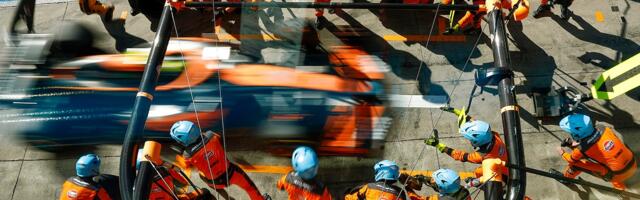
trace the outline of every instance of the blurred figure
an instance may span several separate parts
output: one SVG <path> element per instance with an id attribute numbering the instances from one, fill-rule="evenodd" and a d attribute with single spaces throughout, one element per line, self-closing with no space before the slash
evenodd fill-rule
<path id="1" fill-rule="evenodd" d="M 297 148 L 292 155 L 292 165 L 294 170 L 281 178 L 277 183 L 278 189 L 287 191 L 289 195 L 289 200 L 331 200 L 332 198 L 327 188 L 315 178 L 317 174 L 318 166 L 318 159 L 314 150 L 308 147 L 303 146 Z"/>
<path id="2" fill-rule="evenodd" d="M 463 32 L 464 34 L 473 35 L 478 34 L 481 30 L 481 23 L 482 19 L 487 12 L 484 8 L 485 0 L 473 0 L 473 5 L 481 6 L 481 9 L 478 10 L 466 11 L 464 16 L 452 27 L 449 27 L 443 34 L 447 35 L 452 34 L 458 32 Z M 450 0 L 445 0 L 441 2 L 446 5 L 453 2 Z M 453 18 L 449 20 L 454 20 Z"/>
<path id="3" fill-rule="evenodd" d="M 174 123 L 170 130 L 170 134 L 173 139 L 184 148 L 178 158 L 185 160 L 186 167 L 194 166 L 199 171 L 201 179 L 210 187 L 222 192 L 222 190 L 232 184 L 238 186 L 247 192 L 251 200 L 257 200 L 268 199 L 268 194 L 263 197 L 256 186 L 242 169 L 236 165 L 228 161 L 224 148 L 222 145 L 220 135 L 208 130 L 203 136 L 200 130 L 193 122 L 187 121 L 179 121 Z"/>
<path id="4" fill-rule="evenodd" d="M 24 21 L 25 24 L 27 29 L 27 33 L 35 33 L 34 27 L 33 26 L 34 22 L 35 8 L 36 1 L 34 0 L 19 0 L 17 5 L 16 6 L 16 12 L 13 16 L 12 20 L 11 21 L 12 26 L 10 26 L 9 33 L 16 33 L 16 29 L 15 24 L 17 24 L 20 20 Z"/>
<path id="5" fill-rule="evenodd" d="M 513 17 L 513 20 L 517 21 L 521 21 L 528 17 L 529 11 L 529 4 L 528 0 L 486 0 L 485 6 L 488 13 L 494 10 L 501 9 L 505 9 L 509 10 L 508 18 Z"/>
<path id="6" fill-rule="evenodd" d="M 550 169 L 551 173 L 562 175 L 569 178 L 576 178 L 581 172 L 585 172 L 611 182 L 615 189 L 624 190 L 627 188 L 623 182 L 635 174 L 637 167 L 636 159 L 633 153 L 617 133 L 612 128 L 604 126 L 594 126 L 592 119 L 588 116 L 581 114 L 572 114 L 567 116 L 560 121 L 560 128 L 569 133 L 572 139 L 566 138 L 558 149 L 561 157 L 569 163 L 562 174 L 554 169 Z M 561 147 L 569 147 L 573 151 L 567 152 Z"/>
<path id="7" fill-rule="evenodd" d="M 317 8 L 315 9 L 316 23 L 316 28 L 319 29 L 323 28 L 323 24 L 326 20 L 323 15 L 324 15 L 324 8 Z M 316 4 L 317 3 L 329 3 L 332 1 L 330 0 L 314 0 Z M 334 14 L 335 13 L 335 9 L 333 8 L 328 9 L 328 11 L 330 14 Z"/>
<path id="8" fill-rule="evenodd" d="M 521 21 L 525 19 L 528 15 L 529 11 L 529 4 L 528 0 L 473 0 L 473 4 L 479 6 L 479 9 L 476 11 L 467 11 L 465 15 L 458 21 L 456 25 L 447 30 L 444 34 L 450 34 L 455 32 L 462 31 L 466 34 L 478 34 L 481 30 L 481 23 L 483 16 L 495 9 L 506 9 L 510 11 L 509 17 L 512 16 L 515 21 Z M 444 0 L 442 4 L 449 4 L 451 0 Z"/>
<path id="9" fill-rule="evenodd" d="M 387 160 L 383 160 L 374 165 L 375 177 L 375 182 L 364 184 L 352 189 L 345 194 L 345 200 L 392 200 L 396 199 L 403 200 L 407 200 L 406 196 L 402 189 L 396 185 L 395 185 L 399 178 L 399 168 L 395 162 Z M 415 194 L 410 194 L 410 196 L 419 196 Z"/>
<path id="10" fill-rule="evenodd" d="M 153 177 L 152 180 L 149 196 L 149 200 L 161 200 L 174 199 L 174 195 L 180 200 L 202 200 L 215 199 L 207 189 L 203 188 L 198 189 L 198 191 L 187 192 L 186 188 L 189 183 L 186 177 L 184 177 L 179 167 L 165 161 L 161 161 L 163 164 L 154 166 L 157 171 Z M 136 168 L 140 169 L 140 163 L 145 156 L 142 149 L 138 151 L 137 157 Z"/>
<path id="11" fill-rule="evenodd" d="M 63 185 L 60 195 L 60 200 L 105 200 L 120 199 L 119 181 L 117 176 L 106 174 L 100 174 L 100 166 L 101 162 L 99 157 L 94 154 L 88 154 L 79 158 L 76 164 L 76 176 L 67 179 Z"/>
<path id="12" fill-rule="evenodd" d="M 571 12 L 568 7 L 572 4 L 573 0 L 541 0 L 540 3 L 539 7 L 535 10 L 534 14 L 534 18 L 539 18 L 552 15 L 551 9 L 556 5 L 560 5 L 561 7 L 561 15 L 560 17 L 565 20 L 568 20 L 570 16 Z"/>
<path id="13" fill-rule="evenodd" d="M 434 136 L 424 141 L 427 145 L 436 146 L 437 150 L 450 156 L 454 159 L 463 162 L 469 162 L 479 164 L 484 160 L 490 158 L 498 158 L 503 161 L 507 161 L 507 156 L 506 147 L 504 143 L 497 132 L 491 131 L 490 125 L 484 121 L 475 120 L 466 122 L 459 128 L 459 133 L 463 135 L 471 144 L 475 150 L 474 152 L 468 153 L 462 150 L 454 149 L 448 147 L 444 144 L 439 142 L 438 138 Z M 482 168 L 478 167 L 474 172 L 477 178 L 478 177 L 482 176 Z M 508 171 L 505 167 L 503 174 L 508 174 Z"/>
<path id="14" fill-rule="evenodd" d="M 103 4 L 97 0 L 80 0 L 78 1 L 80 9 L 80 10 L 87 15 L 96 14 L 100 15 L 102 19 L 104 22 L 108 22 L 112 20 L 113 13 L 114 11 L 114 7 L 113 5 Z"/>

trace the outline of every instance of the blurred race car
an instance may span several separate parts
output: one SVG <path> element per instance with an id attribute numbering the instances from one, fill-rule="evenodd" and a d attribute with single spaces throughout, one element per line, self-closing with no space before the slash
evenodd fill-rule
<path id="1" fill-rule="evenodd" d="M 381 96 L 385 94 L 381 83 L 386 67 L 380 60 L 358 49 L 350 47 L 334 47 L 330 57 L 331 67 L 287 67 L 265 64 L 254 64 L 250 58 L 239 53 L 235 45 L 199 38 L 173 38 L 169 45 L 145 128 L 144 137 L 162 141 L 169 138 L 168 132 L 171 125 L 178 120 L 193 120 L 205 130 L 214 130 L 225 134 L 230 147 L 238 149 L 264 149 L 277 154 L 285 154 L 297 145 L 304 144 L 314 146 L 321 155 L 364 155 L 381 146 L 390 123 L 390 119 L 383 116 L 385 109 Z M 140 80 L 146 61 L 149 48 L 132 48 L 121 54 L 107 54 L 81 57 L 65 62 L 59 62 L 29 71 L 22 71 L 12 78 L 26 85 L 0 95 L 0 100 L 20 112 L 0 116 L 0 124 L 4 127 L 16 127 L 19 133 L 26 141 L 40 147 L 53 147 L 69 145 L 90 145 L 122 142 Z"/>

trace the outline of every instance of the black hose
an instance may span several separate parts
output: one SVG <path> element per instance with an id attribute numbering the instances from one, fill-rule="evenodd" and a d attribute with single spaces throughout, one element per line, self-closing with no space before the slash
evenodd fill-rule
<path id="1" fill-rule="evenodd" d="M 138 93 L 137 93 L 131 116 L 121 151 L 120 164 L 120 186 L 121 196 L 123 200 L 129 200 L 134 196 L 133 191 L 133 183 L 135 175 L 135 159 L 136 143 L 142 138 L 146 121 L 157 83 L 158 77 L 160 73 L 160 68 L 164 58 L 171 34 L 172 27 L 171 12 L 172 7 L 168 4 L 166 4 L 159 22 L 158 29 L 155 37 L 153 43 L 142 78 Z"/>
<path id="2" fill-rule="evenodd" d="M 150 162 L 148 161 L 142 161 L 140 164 L 140 169 L 138 170 L 138 174 L 135 179 L 135 183 L 134 185 L 135 189 L 133 193 L 133 199 L 140 200 L 145 199 L 149 199 L 149 197 L 151 185 L 152 180 L 155 174 Z"/>
<path id="3" fill-rule="evenodd" d="M 190 185 L 198 194 L 202 194 L 201 193 L 199 190 L 199 189 L 191 180 L 182 170 L 177 170 L 180 174 L 180 175 L 184 177 Z"/>
<path id="4" fill-rule="evenodd" d="M 632 193 L 627 191 L 619 190 L 614 188 L 601 185 L 585 181 L 584 180 L 568 178 L 560 175 L 554 174 L 544 171 L 536 169 L 525 167 L 521 167 L 513 165 L 507 164 L 506 167 L 526 171 L 526 172 L 542 176 L 554 179 L 568 182 L 593 188 L 606 191 L 640 199 L 640 194 Z"/>
<path id="5" fill-rule="evenodd" d="M 502 118 L 503 129 L 508 156 L 508 161 L 510 165 L 525 167 L 526 166 L 521 132 L 520 121 L 517 103 L 515 97 L 513 79 L 513 75 L 502 77 L 498 83 L 498 88 L 500 103 L 500 110 Z M 491 44 L 494 60 L 494 66 L 511 71 L 510 61 L 506 33 L 502 11 L 498 9 L 488 13 L 489 24 L 491 36 Z M 524 198 L 526 187 L 526 175 L 525 171 L 514 168 L 510 168 L 509 172 L 510 176 L 507 182 L 507 200 L 520 200 Z"/>
<path id="6" fill-rule="evenodd" d="M 485 199 L 489 200 L 498 199 L 502 199 L 503 197 L 503 186 L 501 181 L 490 181 L 485 183 L 483 188 L 484 194 Z"/>

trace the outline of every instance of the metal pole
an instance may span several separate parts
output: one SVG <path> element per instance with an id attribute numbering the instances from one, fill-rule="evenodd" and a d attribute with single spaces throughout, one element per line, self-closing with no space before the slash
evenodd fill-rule
<path id="1" fill-rule="evenodd" d="M 133 183 L 135 175 L 135 157 L 133 157 L 135 150 L 136 142 L 139 142 L 143 133 L 150 106 L 152 101 L 161 67 L 171 34 L 172 26 L 171 11 L 172 7 L 166 2 L 161 16 L 158 27 L 147 62 L 135 101 L 122 148 L 120 160 L 120 187 L 122 199 L 129 200 L 133 197 Z"/>
<path id="2" fill-rule="evenodd" d="M 327 3 L 305 2 L 216 2 L 215 5 L 210 2 L 199 2 L 192 1 L 184 3 L 186 7 L 261 7 L 266 8 L 270 7 L 283 8 L 331 8 L 354 9 L 426 9 L 433 10 L 438 9 L 443 11 L 456 10 L 478 10 L 479 6 L 475 5 L 458 4 L 454 5 L 423 4 L 412 4 L 390 3 L 355 3 L 333 2 Z"/>
<path id="3" fill-rule="evenodd" d="M 526 167 L 523 146 L 520 124 L 519 120 L 518 107 L 515 98 L 513 82 L 513 77 L 509 76 L 501 79 L 498 84 L 499 95 L 503 128 L 508 155 L 508 163 L 513 166 Z M 502 10 L 494 10 L 488 13 L 491 37 L 491 45 L 493 53 L 495 67 L 505 68 L 510 70 L 510 61 L 506 35 L 504 24 Z M 507 200 L 520 200 L 524 198 L 526 183 L 526 172 L 517 168 L 509 168 L 509 178 L 507 182 Z"/>

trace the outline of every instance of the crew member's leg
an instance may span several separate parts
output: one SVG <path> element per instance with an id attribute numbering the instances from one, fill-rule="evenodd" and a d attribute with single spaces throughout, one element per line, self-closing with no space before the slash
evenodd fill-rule
<path id="1" fill-rule="evenodd" d="M 548 0 L 540 0 L 540 4 L 538 8 L 534 11 L 534 15 L 533 16 L 534 18 L 538 18 L 550 15 L 551 13 L 551 5 L 550 5 Z"/>
<path id="2" fill-rule="evenodd" d="M 221 175 L 212 181 L 207 181 L 201 174 L 201 178 L 206 182 L 208 186 L 214 189 L 220 193 L 224 195 L 226 193 L 223 189 L 231 185 L 236 185 L 244 190 L 249 196 L 251 200 L 263 200 L 264 198 L 259 191 L 257 187 L 251 180 L 245 172 L 233 163 L 230 163 L 226 173 Z"/>
<path id="3" fill-rule="evenodd" d="M 109 5 L 103 4 L 97 0 L 80 0 L 78 1 L 81 11 L 84 13 L 88 15 L 93 14 L 98 14 L 102 16 L 104 21 L 110 21 L 112 17 L 114 9 L 113 5 Z"/>
<path id="4" fill-rule="evenodd" d="M 599 164 L 588 161 L 585 159 L 579 160 L 581 161 L 571 163 L 566 167 L 564 172 L 563 175 L 568 178 L 574 178 L 578 176 L 581 172 L 585 172 L 592 175 L 597 177 L 601 177 L 601 178 L 605 176 L 607 172 L 607 169 Z"/>
<path id="5" fill-rule="evenodd" d="M 234 166 L 229 168 L 233 171 L 229 170 L 230 176 L 230 184 L 236 185 L 246 191 L 249 196 L 251 200 L 260 200 L 264 199 L 264 198 L 257 187 L 247 174 L 241 169 L 233 164 L 230 165 Z"/>
<path id="6" fill-rule="evenodd" d="M 611 179 L 611 182 L 615 189 L 624 190 L 626 189 L 626 184 L 625 186 L 624 181 L 634 176 L 636 171 L 637 171 L 637 162 L 636 164 L 624 172 L 624 173 L 616 175 Z"/>

